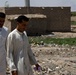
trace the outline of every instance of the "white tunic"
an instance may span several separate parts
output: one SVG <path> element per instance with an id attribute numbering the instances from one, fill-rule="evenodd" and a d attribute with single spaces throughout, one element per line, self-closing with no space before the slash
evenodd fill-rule
<path id="1" fill-rule="evenodd" d="M 36 59 L 35 59 L 32 51 L 29 45 L 28 39 L 25 30 L 24 33 L 21 33 L 16 29 L 14 30 L 8 35 L 7 44 L 7 51 L 8 63 L 11 70 L 17 69 L 18 71 L 18 75 L 33 75 L 33 73 L 31 68 L 31 64 L 37 64 Z"/>
<path id="2" fill-rule="evenodd" d="M 6 55 L 5 44 L 8 33 L 8 28 L 4 27 L 2 28 L 0 28 L 0 75 L 6 75 Z"/>

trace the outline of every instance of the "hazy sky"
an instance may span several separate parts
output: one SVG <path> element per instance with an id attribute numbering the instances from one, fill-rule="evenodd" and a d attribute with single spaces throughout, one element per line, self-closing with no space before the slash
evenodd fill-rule
<path id="1" fill-rule="evenodd" d="M 76 0 L 30 0 L 30 6 L 34 7 L 32 6 L 41 7 L 43 6 L 44 7 L 54 7 L 63 6 L 67 6 L 71 7 L 71 10 L 76 11 Z M 0 0 L 0 6 L 3 7 L 6 5 L 9 5 L 10 7 L 21 6 L 25 6 L 25 0 Z"/>

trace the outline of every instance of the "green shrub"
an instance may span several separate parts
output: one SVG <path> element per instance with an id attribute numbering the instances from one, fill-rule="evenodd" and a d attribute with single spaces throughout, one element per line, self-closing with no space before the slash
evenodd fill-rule
<path id="1" fill-rule="evenodd" d="M 76 12 L 71 12 L 71 16 L 76 16 Z"/>
<path id="2" fill-rule="evenodd" d="M 76 21 L 71 21 L 71 25 L 76 25 Z"/>
<path id="3" fill-rule="evenodd" d="M 72 45 L 76 45 L 76 38 L 55 38 L 45 37 L 47 38 L 39 37 L 29 37 L 30 44 L 31 43 L 40 44 L 41 42 L 42 41 L 47 44 L 54 44 L 63 45 L 61 44 L 67 45 L 65 44 Z"/>

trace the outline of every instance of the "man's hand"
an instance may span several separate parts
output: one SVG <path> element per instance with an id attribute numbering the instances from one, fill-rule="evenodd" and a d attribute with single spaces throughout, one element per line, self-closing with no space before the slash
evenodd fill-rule
<path id="1" fill-rule="evenodd" d="M 34 65 L 36 66 L 36 70 L 40 71 L 41 70 L 41 66 L 38 64 Z"/>

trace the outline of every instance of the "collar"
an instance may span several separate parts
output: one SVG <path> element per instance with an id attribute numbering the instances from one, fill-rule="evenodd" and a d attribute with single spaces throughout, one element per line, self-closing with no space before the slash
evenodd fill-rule
<path id="1" fill-rule="evenodd" d="M 25 33 L 23 32 L 21 32 L 16 29 L 16 31 L 21 35 Z"/>

